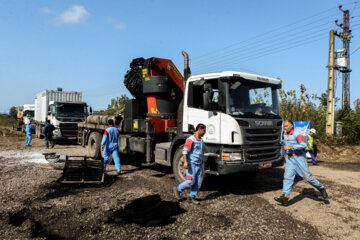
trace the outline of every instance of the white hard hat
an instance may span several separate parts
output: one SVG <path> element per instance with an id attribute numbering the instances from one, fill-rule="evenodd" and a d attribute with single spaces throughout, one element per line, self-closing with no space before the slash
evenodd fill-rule
<path id="1" fill-rule="evenodd" d="M 311 131 L 310 132 L 314 133 L 315 134 L 316 134 L 316 130 L 313 128 L 309 130 Z"/>

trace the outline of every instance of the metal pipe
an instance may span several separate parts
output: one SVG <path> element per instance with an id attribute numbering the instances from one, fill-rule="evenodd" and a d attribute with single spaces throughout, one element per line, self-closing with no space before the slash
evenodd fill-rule
<path id="1" fill-rule="evenodd" d="M 185 87 L 187 79 L 190 77 L 191 73 L 191 71 L 189 65 L 189 57 L 187 53 L 188 52 L 182 51 L 182 55 L 184 56 L 184 87 Z"/>

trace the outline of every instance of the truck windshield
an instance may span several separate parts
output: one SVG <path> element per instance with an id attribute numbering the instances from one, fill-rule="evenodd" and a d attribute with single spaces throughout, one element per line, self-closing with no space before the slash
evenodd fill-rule
<path id="1" fill-rule="evenodd" d="M 23 116 L 28 117 L 34 117 L 34 111 L 32 110 L 25 110 L 23 114 Z"/>
<path id="2" fill-rule="evenodd" d="M 241 117 L 254 118 L 258 117 L 260 118 L 264 117 L 269 118 L 280 118 L 280 111 L 279 107 L 278 92 L 277 88 L 264 85 L 252 84 L 248 82 L 237 82 L 233 83 L 229 83 L 229 88 L 227 96 L 227 113 L 237 116 Z"/>
<path id="3" fill-rule="evenodd" d="M 76 116 L 83 116 L 87 114 L 87 109 L 85 105 L 69 104 L 56 104 L 56 115 L 59 116 L 65 116 L 69 117 Z"/>

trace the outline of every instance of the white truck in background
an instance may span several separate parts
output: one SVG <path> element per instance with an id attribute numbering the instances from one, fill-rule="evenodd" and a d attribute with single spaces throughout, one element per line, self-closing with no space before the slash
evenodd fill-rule
<path id="1" fill-rule="evenodd" d="M 76 140 L 78 135 L 78 129 L 77 124 L 84 122 L 89 112 L 87 104 L 82 101 L 82 93 L 73 91 L 63 91 L 60 87 L 56 90 L 46 90 L 35 95 L 35 112 L 34 117 L 36 138 L 42 138 L 44 135 L 44 128 L 48 119 L 55 127 L 53 134 L 53 140 Z"/>
<path id="2" fill-rule="evenodd" d="M 33 104 L 23 104 L 25 105 L 18 106 L 17 109 L 17 119 L 14 126 L 13 127 L 14 130 L 25 132 L 26 125 L 29 121 L 29 118 L 34 116 L 35 105 Z"/>

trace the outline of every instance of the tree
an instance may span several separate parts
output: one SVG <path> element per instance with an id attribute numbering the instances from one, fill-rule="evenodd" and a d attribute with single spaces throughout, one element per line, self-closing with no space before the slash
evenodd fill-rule
<path id="1" fill-rule="evenodd" d="M 14 106 L 12 106 L 9 111 L 9 116 L 10 116 L 15 119 L 17 118 L 17 108 Z"/>
<path id="2" fill-rule="evenodd" d="M 125 101 L 130 99 L 124 94 L 120 96 L 122 97 L 118 97 L 115 99 L 116 98 L 111 99 L 111 103 L 109 104 L 108 105 L 106 112 L 106 114 L 111 115 L 115 113 L 124 108 Z"/>
<path id="3" fill-rule="evenodd" d="M 360 99 L 359 98 L 355 100 L 354 103 L 354 109 L 357 114 L 360 114 Z"/>

